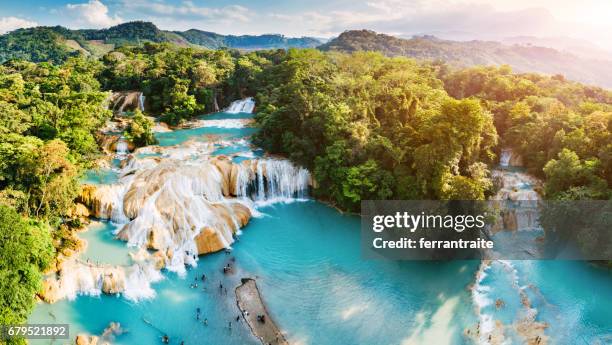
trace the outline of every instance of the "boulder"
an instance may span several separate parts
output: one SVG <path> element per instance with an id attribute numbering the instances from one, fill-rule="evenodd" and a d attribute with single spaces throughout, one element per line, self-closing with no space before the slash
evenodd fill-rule
<path id="1" fill-rule="evenodd" d="M 90 213 L 88 209 L 84 204 L 80 203 L 77 202 L 73 207 L 73 209 L 71 213 L 73 217 L 85 218 L 89 217 Z"/>
<path id="2" fill-rule="evenodd" d="M 102 280 L 102 291 L 107 294 L 114 294 L 123 292 L 125 289 L 125 274 L 124 270 L 119 269 L 110 267 L 104 269 Z"/>
<path id="3" fill-rule="evenodd" d="M 42 290 L 37 294 L 44 302 L 49 303 L 54 303 L 61 298 L 61 293 L 59 283 L 57 280 L 51 278 L 44 280 L 42 286 Z"/>
<path id="4" fill-rule="evenodd" d="M 75 344 L 78 345 L 97 345 L 98 343 L 98 337 L 96 336 L 92 336 L 84 334 L 80 334 L 76 336 Z"/>
<path id="5" fill-rule="evenodd" d="M 224 197 L 230 196 L 231 188 L 231 177 L 233 169 L 233 164 L 229 158 L 225 156 L 219 156 L 212 160 L 212 164 L 217 167 L 222 177 L 222 189 Z"/>
<path id="6" fill-rule="evenodd" d="M 225 248 L 225 247 L 217 232 L 213 229 L 209 227 L 205 227 L 194 239 L 195 240 L 199 255 L 215 252 L 219 251 Z"/>

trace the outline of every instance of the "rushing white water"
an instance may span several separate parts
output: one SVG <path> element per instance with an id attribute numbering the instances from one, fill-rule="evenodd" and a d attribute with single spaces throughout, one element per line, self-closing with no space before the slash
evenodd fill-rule
<path id="1" fill-rule="evenodd" d="M 526 291 L 531 287 L 527 284 L 521 286 L 518 272 L 511 260 L 483 260 L 475 276 L 475 282 L 471 289 L 472 298 L 478 321 L 477 327 L 470 330 L 470 334 L 478 344 L 484 345 L 503 344 L 510 344 L 516 342 L 518 337 L 525 341 L 539 337 L 545 345 L 547 338 L 543 330 L 547 328 L 544 323 L 537 321 L 538 311 L 531 307 L 531 301 Z M 512 151 L 508 149 L 503 149 L 500 159 L 500 168 L 494 171 L 495 177 L 501 181 L 501 188 L 492 200 L 504 201 L 504 207 L 507 213 L 505 218 L 513 218 L 508 222 L 504 221 L 503 231 L 509 232 L 518 231 L 542 231 L 538 221 L 538 202 L 540 198 L 534 188 L 539 181 L 523 172 L 510 170 L 512 159 Z M 503 321 L 498 319 L 497 309 L 510 308 L 509 304 L 516 308 L 516 313 L 510 321 Z M 506 227 L 507 223 L 512 224 L 512 229 Z M 489 274 L 494 278 L 486 281 Z M 491 255 L 496 258 L 500 255 Z"/>
<path id="2" fill-rule="evenodd" d="M 254 109 L 255 105 L 255 103 L 252 97 L 250 97 L 240 100 L 233 101 L 230 105 L 225 111 L 225 112 L 230 113 L 252 113 Z"/>
<path id="3" fill-rule="evenodd" d="M 211 119 L 213 120 L 201 119 L 203 120 L 198 120 L 190 122 L 189 127 L 206 127 L 229 128 L 243 128 L 247 126 L 252 123 L 253 123 L 253 119 Z"/>
<path id="4" fill-rule="evenodd" d="M 306 197 L 310 182 L 310 174 L 306 169 L 295 166 L 287 160 L 274 158 L 247 160 L 237 164 L 224 156 L 210 156 L 215 144 L 193 141 L 189 141 L 179 146 L 164 148 L 155 146 L 138 149 L 123 162 L 117 183 L 97 187 L 91 197 L 90 206 L 98 217 L 110 220 L 120 227 L 115 235 L 137 250 L 156 249 L 155 255 L 142 255 L 137 264 L 127 267 L 100 267 L 75 263 L 70 270 L 62 270 L 59 279 L 63 297 L 71 298 L 78 293 L 94 295 L 103 292 L 123 293 L 125 297 L 135 300 L 152 297 L 154 293 L 149 284 L 162 278 L 158 271 L 162 267 L 183 275 L 186 265 L 196 266 L 197 255 L 230 247 L 238 230 L 246 224 L 251 216 L 258 216 L 257 207 L 274 202 L 287 202 Z M 104 289 L 103 280 L 109 280 L 110 271 L 117 289 Z M 160 156 L 141 156 L 141 154 L 159 154 Z"/>
<path id="5" fill-rule="evenodd" d="M 305 169 L 294 165 L 286 160 L 274 159 L 259 159 L 261 160 L 245 161 L 248 163 L 239 165 L 236 181 L 236 186 L 237 196 L 242 197 L 249 197 L 260 204 L 265 204 L 273 202 L 286 202 L 295 199 L 301 199 L 305 198 L 310 182 L 310 173 Z"/>
<path id="6" fill-rule="evenodd" d="M 139 110 L 143 112 L 144 112 L 144 107 L 145 97 L 143 93 L 141 92 L 140 91 L 138 98 Z"/>
<path id="7" fill-rule="evenodd" d="M 124 137 L 120 137 L 116 144 L 116 153 L 119 157 L 123 157 L 129 153 L 128 148 L 128 144 Z"/>

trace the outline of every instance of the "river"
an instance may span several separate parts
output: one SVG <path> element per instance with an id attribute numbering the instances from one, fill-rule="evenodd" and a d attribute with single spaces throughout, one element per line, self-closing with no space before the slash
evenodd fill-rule
<path id="1" fill-rule="evenodd" d="M 242 277 L 255 277 L 270 313 L 291 344 L 440 344 L 492 343 L 523 344 L 528 342 L 517 329 L 528 316 L 531 323 L 546 325 L 539 334 L 551 344 L 606 344 L 611 340 L 612 312 L 607 302 L 612 298 L 612 280 L 608 272 L 583 262 L 533 261 L 495 261 L 481 265 L 480 261 L 430 262 L 393 262 L 361 259 L 359 217 L 340 214 L 336 210 L 296 192 L 305 182 L 291 188 L 291 195 L 277 193 L 280 198 L 248 192 L 254 217 L 239 232 L 238 241 L 231 243 L 232 250 L 201 256 L 185 271 L 167 266 L 160 276 L 136 287 L 143 291 L 114 295 L 99 294 L 98 286 L 52 304 L 38 303 L 29 323 L 70 323 L 71 342 L 78 333 L 101 334 L 110 322 L 119 322 L 125 333 L 108 340 L 113 344 L 161 344 L 161 335 L 168 334 L 171 344 L 257 344 L 244 322 L 236 323 L 237 310 L 233 290 Z M 264 152 L 251 146 L 248 138 L 255 130 L 247 125 L 251 117 L 252 104 L 234 103 L 229 111 L 201 117 L 192 128 L 157 133 L 161 149 L 140 151 L 139 156 L 144 161 L 172 152 L 175 157 L 207 158 L 218 155 L 229 155 L 234 163 L 261 158 Z M 88 248 L 80 257 L 81 261 L 121 266 L 131 265 L 133 260 L 128 254 L 137 250 L 113 238 L 122 224 L 122 217 L 114 220 L 96 220 L 80 236 L 88 241 Z M 106 187 L 120 180 L 119 160 L 115 160 L 113 169 L 87 173 L 84 182 Z M 514 190 L 533 191 L 530 177 L 516 169 L 500 169 L 517 182 Z M 222 273 L 222 267 L 232 262 L 236 272 L 228 275 Z M 68 341 L 37 340 L 32 344 L 62 344 Z M 505 305 L 498 309 L 493 302 L 501 298 Z M 291 170 L 291 176 L 302 176 L 298 170 Z M 279 183 L 292 183 L 279 176 Z M 182 267 L 190 259 L 186 257 L 181 260 Z M 197 307 L 202 311 L 199 320 L 196 315 Z"/>

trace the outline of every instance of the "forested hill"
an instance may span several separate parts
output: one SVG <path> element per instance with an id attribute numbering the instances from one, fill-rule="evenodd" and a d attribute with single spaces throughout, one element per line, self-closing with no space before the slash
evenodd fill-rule
<path id="1" fill-rule="evenodd" d="M 537 72 L 549 74 L 561 74 L 569 79 L 605 87 L 612 87 L 612 61 L 590 59 L 578 57 L 578 55 L 559 51 L 554 49 L 527 45 L 506 45 L 498 42 L 484 41 L 472 41 L 466 42 L 443 40 L 430 36 L 422 36 L 409 39 L 403 39 L 367 30 L 353 30 L 345 32 L 319 47 L 323 51 L 333 50 L 346 52 L 363 51 L 378 51 L 389 56 L 406 56 L 419 59 L 436 60 L 442 60 L 454 65 L 463 67 L 479 65 L 499 65 L 506 64 L 511 66 L 515 72 Z"/>
<path id="2" fill-rule="evenodd" d="M 50 27 L 40 27 L 21 29 L 0 36 L 0 63 L 13 59 L 23 59 L 36 62 L 49 61 L 56 63 L 61 63 L 68 57 L 83 54 L 87 55 L 100 56 L 121 45 L 133 45 L 145 42 L 168 42 L 184 46 L 193 46 L 216 49 L 224 47 L 245 50 L 284 48 L 296 47 L 300 48 L 315 47 L 322 43 L 317 39 L 308 37 L 290 38 L 277 34 L 255 35 L 244 35 L 240 36 L 226 35 L 192 29 L 184 32 L 159 30 L 152 22 L 129 22 L 106 29 L 96 30 L 71 30 L 60 26 Z"/>

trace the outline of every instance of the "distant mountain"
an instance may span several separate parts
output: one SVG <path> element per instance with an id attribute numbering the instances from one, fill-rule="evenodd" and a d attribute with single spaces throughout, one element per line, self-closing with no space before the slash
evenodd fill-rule
<path id="1" fill-rule="evenodd" d="M 60 62 L 71 56 L 80 54 L 100 56 L 118 46 L 140 44 L 144 42 L 168 42 L 184 46 L 193 46 L 212 49 L 229 48 L 244 50 L 270 49 L 296 47 L 300 48 L 313 47 L 319 46 L 323 42 L 311 37 L 291 38 L 276 34 L 235 36 L 231 35 L 225 35 L 192 29 L 184 32 L 159 30 L 153 23 L 137 21 L 121 24 L 107 29 L 95 30 L 90 29 L 80 30 L 71 30 L 60 26 L 19 29 L 0 36 L 0 63 L 13 58 L 19 58 L 37 62 L 44 61 Z"/>
<path id="2" fill-rule="evenodd" d="M 319 45 L 323 42 L 315 38 L 308 37 L 294 38 L 289 38 L 282 35 L 274 34 L 256 35 L 243 35 L 239 36 L 229 35 L 221 35 L 216 33 L 203 31 L 195 29 L 191 29 L 184 32 L 174 32 L 185 38 L 189 43 L 207 47 L 212 49 L 226 47 L 249 50 L 262 49 L 291 48 L 289 47 L 302 48 L 311 48 Z"/>
<path id="3" fill-rule="evenodd" d="M 465 42 L 442 40 L 432 36 L 422 36 L 409 39 L 403 39 L 367 30 L 354 30 L 345 32 L 319 47 L 322 50 L 332 50 L 348 52 L 361 51 L 378 51 L 389 56 L 405 56 L 428 60 L 442 60 L 457 66 L 490 65 L 508 64 L 517 72 L 537 72 L 549 74 L 561 74 L 572 80 L 608 87 L 612 87 L 612 61 L 604 59 L 596 59 L 581 57 L 577 55 L 548 48 L 531 45 L 508 45 L 497 42 L 485 41 L 471 41 Z"/>
<path id="4" fill-rule="evenodd" d="M 581 57 L 597 59 L 605 59 L 612 60 L 612 51 L 603 48 L 586 40 L 564 37 L 545 37 L 523 36 L 515 36 L 513 37 L 507 37 L 501 40 L 501 43 L 513 45 L 529 45 L 552 48 L 564 52 L 570 53 Z"/>

